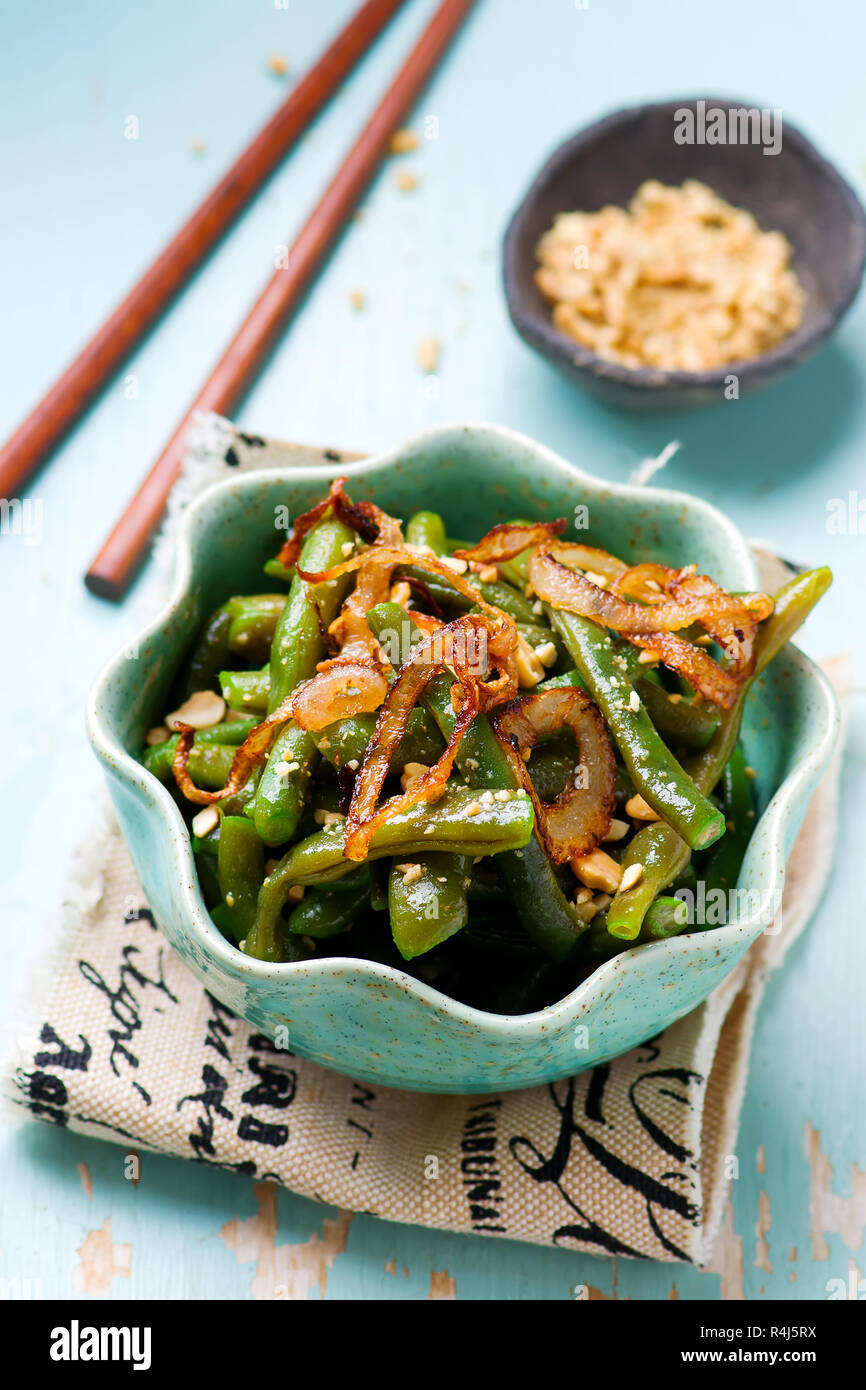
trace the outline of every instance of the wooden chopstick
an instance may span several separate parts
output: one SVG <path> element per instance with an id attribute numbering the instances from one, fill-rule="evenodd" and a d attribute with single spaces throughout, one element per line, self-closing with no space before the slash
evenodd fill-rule
<path id="1" fill-rule="evenodd" d="M 166 308 L 360 60 L 404 0 L 367 0 L 198 208 L 76 358 L 0 450 L 0 496 L 11 500 L 81 415 Z"/>
<path id="2" fill-rule="evenodd" d="M 321 199 L 290 248 L 286 267 L 273 275 L 91 565 L 84 579 L 90 591 L 115 601 L 123 595 L 141 563 L 181 466 L 185 440 L 195 412 L 229 413 L 236 407 L 274 346 L 289 317 L 378 168 L 388 148 L 389 139 L 415 101 L 475 0 L 444 0 L 367 123 Z"/>

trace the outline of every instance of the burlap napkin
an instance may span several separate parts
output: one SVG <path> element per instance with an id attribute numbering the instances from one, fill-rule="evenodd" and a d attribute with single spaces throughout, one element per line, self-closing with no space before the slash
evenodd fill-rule
<path id="1" fill-rule="evenodd" d="M 705 1263 L 719 1225 L 730 1177 L 755 1015 L 765 981 L 811 916 L 830 870 L 834 840 L 839 767 L 833 767 L 817 790 L 789 862 L 780 931 L 769 930 L 702 1006 L 659 1036 L 609 1064 L 554 1085 L 489 1097 L 414 1094 L 356 1082 L 276 1048 L 210 995 L 164 942 L 149 911 L 113 818 L 78 862 L 64 908 L 56 971 L 31 1023 L 19 1030 L 16 1061 L 4 1069 L 4 1090 L 19 1113 L 126 1146 L 181 1156 L 275 1182 L 316 1200 L 402 1222 L 595 1252 Z M 174 514 L 202 486 L 228 469 L 339 459 L 333 452 L 266 443 L 211 418 L 204 422 L 171 506 Z"/>

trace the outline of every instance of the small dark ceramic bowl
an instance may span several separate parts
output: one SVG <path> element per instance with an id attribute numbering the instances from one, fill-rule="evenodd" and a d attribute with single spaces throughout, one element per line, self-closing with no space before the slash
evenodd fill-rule
<path id="1" fill-rule="evenodd" d="M 697 99 L 683 99 L 622 110 L 598 122 L 560 146 L 547 161 L 513 216 L 504 241 L 504 283 L 511 319 L 523 338 L 583 387 L 613 404 L 635 409 L 679 409 L 724 400 L 725 378 L 736 374 L 741 395 L 777 381 L 807 359 L 827 339 L 855 297 L 862 278 L 866 251 L 866 216 L 853 190 L 806 138 L 783 118 L 781 150 L 765 155 L 761 144 L 677 144 L 674 139 L 675 112 L 697 109 Z M 703 372 L 666 371 L 654 368 L 631 369 L 602 359 L 552 326 L 551 308 L 534 283 L 536 243 L 560 211 L 595 211 L 607 204 L 626 205 L 640 184 L 651 177 L 676 186 L 691 177 L 702 181 L 732 204 L 750 210 L 764 230 L 782 230 L 793 247 L 793 264 L 807 295 L 803 324 L 765 356 Z M 732 99 L 704 98 L 705 110 L 749 107 L 754 104 Z"/>

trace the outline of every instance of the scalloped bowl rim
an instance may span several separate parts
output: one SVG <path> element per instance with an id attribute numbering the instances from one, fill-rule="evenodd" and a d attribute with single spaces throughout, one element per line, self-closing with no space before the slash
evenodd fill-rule
<path id="1" fill-rule="evenodd" d="M 180 811 L 167 789 L 132 757 L 108 728 L 99 709 L 101 693 L 128 657 L 129 641 L 102 669 L 90 692 L 86 710 L 87 733 L 99 760 L 113 770 L 139 801 L 161 817 L 169 848 L 169 871 L 175 873 L 188 914 L 182 929 L 193 932 L 199 945 L 217 967 L 251 986 L 257 980 L 336 978 L 351 970 L 362 980 L 387 982 L 415 996 L 421 1003 L 484 1031 L 515 1037 L 537 1034 L 538 1026 L 579 1014 L 590 999 L 625 970 L 637 968 L 648 951 L 665 951 L 672 961 L 700 954 L 707 945 L 753 938 L 765 927 L 758 912 L 723 926 L 629 949 L 599 965 L 591 975 L 555 1004 L 529 1014 L 497 1015 L 466 1005 L 394 967 L 361 958 L 336 956 L 300 963 L 267 963 L 247 958 L 223 937 L 211 920 L 200 896 L 189 834 Z M 383 453 L 340 462 L 339 471 L 385 471 L 414 450 L 452 436 L 455 430 L 494 438 L 532 449 L 541 464 L 549 465 L 606 494 L 630 498 L 647 496 L 698 511 L 725 533 L 747 572 L 754 574 L 754 560 L 740 532 L 724 514 L 704 500 L 676 490 L 617 483 L 595 477 L 520 431 L 485 423 L 436 426 Z M 260 485 L 264 478 L 292 483 L 333 478 L 336 465 L 330 463 L 248 471 L 207 487 L 187 508 L 179 520 L 172 587 L 166 602 L 132 642 L 141 650 L 189 596 L 196 569 L 192 531 L 217 497 Z M 823 737 L 812 746 L 776 790 L 757 824 L 771 851 L 769 877 L 781 889 L 785 876 L 784 822 L 803 790 L 828 761 L 839 729 L 834 692 L 822 671 L 794 646 L 795 659 L 823 693 L 829 716 Z"/>

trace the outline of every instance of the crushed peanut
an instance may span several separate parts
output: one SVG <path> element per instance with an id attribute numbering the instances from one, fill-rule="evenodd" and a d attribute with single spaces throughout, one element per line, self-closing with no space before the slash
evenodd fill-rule
<path id="1" fill-rule="evenodd" d="M 350 292 L 350 303 L 352 308 L 357 312 L 362 311 L 365 307 L 366 301 L 364 293 L 357 289 Z"/>
<path id="2" fill-rule="evenodd" d="M 622 872 L 620 865 L 604 851 L 597 849 L 586 855 L 579 857 L 575 856 L 569 862 L 573 873 L 586 887 L 612 893 L 616 892 L 619 885 Z"/>
<path id="3" fill-rule="evenodd" d="M 289 70 L 289 64 L 283 55 L 277 53 L 269 55 L 266 65 L 272 75 L 280 77 L 286 76 Z"/>
<path id="4" fill-rule="evenodd" d="M 657 664 L 660 658 L 658 653 L 648 649 L 640 651 L 637 658 L 638 664 L 648 665 Z"/>
<path id="5" fill-rule="evenodd" d="M 644 821 L 658 821 L 660 817 L 640 794 L 635 794 L 626 803 L 624 808 L 627 815 L 633 819 Z"/>
<path id="6" fill-rule="evenodd" d="M 166 742 L 171 736 L 168 728 L 163 725 L 153 727 L 147 731 L 145 742 L 148 747 L 158 746 Z"/>
<path id="7" fill-rule="evenodd" d="M 604 842 L 616 842 L 622 839 L 628 834 L 630 827 L 627 822 L 614 818 L 611 823 L 607 833 L 604 837 Z"/>
<path id="8" fill-rule="evenodd" d="M 305 885 L 296 884 L 289 888 L 287 896 L 290 901 L 297 902 L 303 900 L 305 893 Z"/>
<path id="9" fill-rule="evenodd" d="M 406 762 L 400 778 L 402 791 L 407 791 L 410 786 L 421 778 L 430 770 L 428 765 L 417 762 Z"/>
<path id="10" fill-rule="evenodd" d="M 515 662 L 518 681 L 519 686 L 524 689 L 534 687 L 544 678 L 545 668 L 535 651 L 523 635 L 518 633 L 518 639 Z"/>
<path id="11" fill-rule="evenodd" d="M 535 648 L 535 654 L 540 662 L 546 667 L 554 665 L 557 659 L 557 650 L 555 645 L 551 640 Z"/>
<path id="12" fill-rule="evenodd" d="M 192 833 L 199 838 L 204 838 L 216 828 L 219 822 L 219 814 L 215 806 L 211 805 L 205 807 L 194 816 L 191 822 Z"/>
<path id="13" fill-rule="evenodd" d="M 403 169 L 398 171 L 396 177 L 395 182 L 399 191 L 404 192 L 408 192 L 412 191 L 417 187 L 418 179 L 411 171 Z"/>
<path id="14" fill-rule="evenodd" d="M 806 296 L 792 267 L 790 244 L 780 231 L 763 231 L 749 211 L 732 206 L 701 182 L 688 179 L 678 188 L 649 179 L 638 188 L 627 209 L 609 205 L 594 213 L 570 212 L 559 214 L 537 245 L 537 287 L 553 306 L 554 326 L 601 357 L 631 368 L 651 366 L 665 370 L 699 371 L 761 356 L 796 329 L 802 320 Z"/>
<path id="15" fill-rule="evenodd" d="M 197 691 L 190 696 L 179 708 L 166 716 L 166 725 L 172 730 L 176 729 L 179 723 L 183 723 L 197 730 L 207 728 L 219 723 L 224 718 L 226 711 L 226 702 L 222 697 L 211 691 Z"/>
<path id="16" fill-rule="evenodd" d="M 492 583 L 498 581 L 499 575 L 497 566 L 493 564 L 481 566 L 478 571 L 481 581 L 487 583 Z"/>
<path id="17" fill-rule="evenodd" d="M 620 884 L 620 891 L 626 891 L 632 888 L 639 882 L 643 875 L 643 865 L 640 863 L 632 863 L 626 867 L 622 874 Z"/>
<path id="18" fill-rule="evenodd" d="M 456 573 L 461 574 L 465 573 L 468 569 L 469 563 L 466 559 L 455 556 L 439 556 L 439 562 Z"/>

